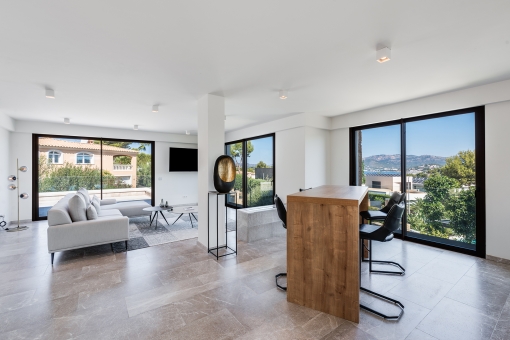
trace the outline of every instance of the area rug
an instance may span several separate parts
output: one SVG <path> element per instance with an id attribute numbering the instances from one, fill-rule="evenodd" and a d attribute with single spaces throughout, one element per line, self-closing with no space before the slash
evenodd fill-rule
<path id="1" fill-rule="evenodd" d="M 128 251 L 179 241 L 198 237 L 198 223 L 193 217 L 191 222 L 189 215 L 183 214 L 178 220 L 179 214 L 165 212 L 165 217 L 169 224 L 159 215 L 158 226 L 154 220 L 151 226 L 149 217 L 142 217 L 130 218 L 129 223 L 129 232 Z M 115 252 L 122 252 L 126 251 L 125 242 L 118 242 L 113 244 L 113 248 Z M 198 218 L 198 214 L 196 212 L 194 215 Z"/>

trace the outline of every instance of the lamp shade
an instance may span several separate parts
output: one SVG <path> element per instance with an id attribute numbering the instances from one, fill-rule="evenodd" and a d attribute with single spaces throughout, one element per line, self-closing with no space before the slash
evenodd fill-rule
<path id="1" fill-rule="evenodd" d="M 223 155 L 218 157 L 215 163 L 213 176 L 214 184 L 215 189 L 220 193 L 227 193 L 231 191 L 234 187 L 235 182 L 236 172 L 235 164 L 231 156 Z"/>

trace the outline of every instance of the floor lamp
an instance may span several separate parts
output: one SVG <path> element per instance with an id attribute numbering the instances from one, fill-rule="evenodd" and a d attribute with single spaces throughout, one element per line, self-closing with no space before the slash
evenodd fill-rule
<path id="1" fill-rule="evenodd" d="M 11 232 L 16 232 L 26 230 L 29 228 L 26 226 L 20 226 L 20 198 L 22 199 L 26 199 L 30 196 L 26 193 L 19 194 L 19 172 L 25 172 L 29 169 L 25 166 L 19 166 L 19 162 L 17 158 L 17 174 L 18 175 L 14 176 L 15 175 L 9 176 L 9 181 L 14 182 L 16 182 L 16 184 L 10 184 L 9 187 L 10 190 L 17 190 L 18 202 L 17 210 L 18 214 L 18 222 L 17 227 L 13 228 L 7 228 L 6 231 Z"/>

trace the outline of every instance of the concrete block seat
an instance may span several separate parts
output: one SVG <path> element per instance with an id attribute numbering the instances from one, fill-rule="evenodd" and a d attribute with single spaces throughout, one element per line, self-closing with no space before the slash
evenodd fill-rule
<path id="1" fill-rule="evenodd" d="M 282 223 L 278 216 L 276 208 L 271 205 L 264 206 L 242 209 L 238 210 L 238 240 L 246 242 L 252 242 L 277 236 L 285 236 L 287 231 L 283 228 Z"/>
<path id="2" fill-rule="evenodd" d="M 87 211 L 81 212 L 79 208 L 72 207 L 73 211 L 70 212 L 69 201 L 80 192 L 83 198 L 83 206 L 91 206 L 89 194 L 85 189 L 80 189 L 78 193 L 71 193 L 65 196 L 48 211 L 48 251 L 51 255 L 51 263 L 53 263 L 54 253 L 74 249 L 87 247 L 104 244 L 125 241 L 127 250 L 127 242 L 129 239 L 129 217 L 138 216 L 150 215 L 150 213 L 142 210 L 150 205 L 144 201 L 122 202 L 117 203 L 115 199 L 101 200 L 97 215 L 89 218 Z M 84 214 L 85 218 L 76 219 L 77 211 Z M 85 197 L 89 198 L 88 204 Z"/>

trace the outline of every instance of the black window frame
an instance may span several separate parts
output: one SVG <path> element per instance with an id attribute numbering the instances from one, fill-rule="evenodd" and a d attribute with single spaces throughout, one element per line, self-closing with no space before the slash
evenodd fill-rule
<path id="1" fill-rule="evenodd" d="M 155 198 L 155 141 L 140 140 L 124 138 L 123 139 L 117 138 L 95 137 L 89 137 L 69 135 L 36 134 L 32 134 L 32 166 L 34 167 L 34 171 L 32 171 L 32 220 L 35 221 L 47 220 L 47 216 L 39 216 L 39 170 L 38 166 L 39 158 L 39 138 L 42 137 L 68 139 L 80 139 L 99 140 L 101 145 L 100 154 L 100 163 L 101 175 L 100 179 L 101 193 L 101 200 L 103 193 L 103 186 L 102 169 L 103 162 L 102 151 L 103 141 L 118 141 L 151 144 L 151 170 L 152 174 L 151 179 L 151 205 L 154 206 Z"/>
<path id="2" fill-rule="evenodd" d="M 407 236 L 407 228 L 402 228 L 402 233 L 395 233 L 394 236 L 403 240 L 422 244 L 430 246 L 484 258 L 486 257 L 486 191 L 485 168 L 485 105 L 469 108 L 429 114 L 372 124 L 352 127 L 349 128 L 349 182 L 351 186 L 356 186 L 358 178 L 358 170 L 356 166 L 357 155 L 356 134 L 357 131 L 394 125 L 400 125 L 401 149 L 401 191 L 404 195 L 407 191 L 407 186 L 402 184 L 406 182 L 406 171 L 402 171 L 406 169 L 406 123 L 471 113 L 475 113 L 475 148 L 476 156 L 475 161 L 476 173 L 475 177 L 476 183 L 476 249 L 474 250 L 455 246 L 446 242 L 442 243 L 432 239 L 421 239 Z M 404 213 L 402 224 L 407 226 L 407 213 Z"/>
<path id="3" fill-rule="evenodd" d="M 235 209 L 239 209 L 248 208 L 247 203 L 247 169 L 248 157 L 246 157 L 246 146 L 248 141 L 270 137 L 272 137 L 273 143 L 272 142 L 273 165 L 273 195 L 275 194 L 276 182 L 276 174 L 275 151 L 275 146 L 276 142 L 275 133 L 271 133 L 269 134 L 261 135 L 242 139 L 231 141 L 225 143 L 224 152 L 227 156 L 227 146 L 233 144 L 242 143 L 243 157 L 242 165 L 243 169 L 242 177 L 243 175 L 243 187 L 242 185 L 243 193 L 243 205 L 237 205 L 233 204 L 228 201 L 228 195 L 225 195 L 225 203 L 227 207 Z"/>

